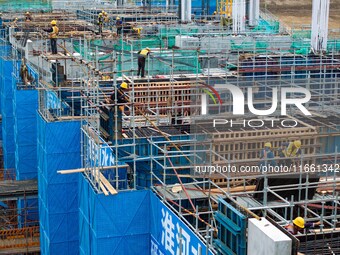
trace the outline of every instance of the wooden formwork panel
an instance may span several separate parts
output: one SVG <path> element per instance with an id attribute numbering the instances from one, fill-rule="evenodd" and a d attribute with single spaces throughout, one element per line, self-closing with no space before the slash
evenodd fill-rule
<path id="1" fill-rule="evenodd" d="M 147 83 L 134 83 L 134 93 L 132 96 L 132 91 L 130 88 L 129 94 L 130 98 L 134 98 L 134 102 L 138 105 L 146 106 L 151 109 L 159 110 L 157 111 L 163 113 L 167 111 L 186 111 L 190 110 L 190 105 L 194 103 L 193 100 L 194 95 L 197 101 L 200 97 L 198 94 L 198 88 L 201 86 L 199 81 L 192 81 L 163 81 L 159 82 L 155 81 Z M 168 108 L 172 107 L 172 109 Z"/>
<path id="2" fill-rule="evenodd" d="M 215 152 L 226 159 L 233 160 L 238 160 L 259 159 L 260 152 L 266 142 L 270 142 L 272 145 L 272 149 L 277 157 L 279 147 L 280 147 L 283 142 L 290 142 L 296 139 L 302 140 L 302 150 L 304 154 L 315 154 L 318 147 L 319 147 L 317 135 L 318 135 L 317 131 L 308 127 L 299 127 L 297 128 L 276 129 L 268 130 L 249 130 L 215 133 L 212 135 L 213 147 Z M 214 158 L 214 162 L 220 161 L 220 157 L 216 155 Z"/>

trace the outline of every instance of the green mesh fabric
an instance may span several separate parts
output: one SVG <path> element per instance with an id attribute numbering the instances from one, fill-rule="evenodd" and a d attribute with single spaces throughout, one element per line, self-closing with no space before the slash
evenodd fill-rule
<path id="1" fill-rule="evenodd" d="M 31 10 L 50 10 L 52 9 L 51 0 L 0 0 L 0 9 L 2 12 L 7 11 L 12 11 Z"/>
<path id="2" fill-rule="evenodd" d="M 133 40 L 132 44 L 123 43 L 120 39 L 114 47 L 115 50 L 119 51 L 123 50 L 124 51 L 132 51 L 130 50 L 136 51 L 140 50 L 143 48 L 149 47 L 150 48 L 163 48 L 164 46 L 164 42 L 160 37 L 156 36 L 151 36 L 146 39 L 142 39 L 134 41 Z"/>
<path id="3" fill-rule="evenodd" d="M 83 44 L 80 48 L 79 42 L 77 41 L 74 42 L 73 45 L 74 50 L 80 54 L 85 60 L 89 60 L 92 61 L 96 60 L 96 53 L 97 51 L 99 56 L 97 59 L 100 60 L 104 60 L 110 57 L 112 53 L 111 51 L 105 52 L 106 51 L 101 49 L 104 48 L 108 45 L 105 45 L 103 40 L 93 40 L 90 42 L 90 46 L 84 48 Z"/>
<path id="4" fill-rule="evenodd" d="M 329 40 L 327 46 L 327 51 L 340 51 L 340 40 Z"/>
<path id="5" fill-rule="evenodd" d="M 292 45 L 291 46 L 291 52 L 293 53 L 305 55 L 309 53 L 310 51 L 310 40 L 304 39 L 306 40 L 299 40 L 293 41 Z"/>
<path id="6" fill-rule="evenodd" d="M 185 51 L 177 50 L 173 52 L 163 52 L 153 53 L 152 55 L 146 63 L 145 70 L 150 70 L 149 75 L 167 75 L 171 74 L 173 64 L 173 71 L 177 73 L 195 73 L 201 71 L 201 67 L 198 61 L 197 51 Z M 118 55 L 118 63 L 117 65 L 118 71 L 125 71 L 133 69 L 133 70 L 137 70 L 137 57 L 135 54 L 133 60 L 131 58 L 131 54 L 126 52 L 122 54 Z M 174 53 L 174 63 L 172 58 Z"/>
<path id="7" fill-rule="evenodd" d="M 296 30 L 292 32 L 292 38 L 295 39 L 311 39 L 311 30 Z"/>

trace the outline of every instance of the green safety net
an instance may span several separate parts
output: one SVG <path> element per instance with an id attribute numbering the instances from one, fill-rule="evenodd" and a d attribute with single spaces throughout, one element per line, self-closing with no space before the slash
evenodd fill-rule
<path id="1" fill-rule="evenodd" d="M 280 29 L 280 22 L 278 21 L 271 21 L 263 20 L 261 19 L 256 27 L 254 27 L 252 31 L 256 32 L 259 31 L 263 32 L 267 32 L 271 34 L 275 34 L 279 33 Z"/>
<path id="2" fill-rule="evenodd" d="M 192 73 L 201 72 L 201 66 L 198 60 L 198 56 L 197 51 L 182 51 L 178 50 L 173 52 L 154 52 L 151 57 L 150 56 L 146 62 L 145 70 L 149 70 L 149 75 L 153 76 L 158 75 L 169 75 L 173 72 L 180 73 Z M 137 55 L 134 55 L 132 60 L 130 53 L 125 52 L 125 53 L 118 55 L 118 62 L 117 67 L 119 72 L 124 71 L 121 73 L 131 70 L 138 70 L 137 59 Z"/>
<path id="3" fill-rule="evenodd" d="M 147 47 L 152 48 L 164 48 L 164 42 L 160 37 L 156 36 L 150 36 L 146 38 L 148 39 L 142 39 L 134 41 L 133 41 L 129 44 L 126 43 L 121 40 L 120 39 L 114 47 L 114 49 L 117 51 L 138 51 L 142 49 Z"/>
<path id="4" fill-rule="evenodd" d="M 340 51 L 340 39 L 338 40 L 329 40 L 327 45 L 327 49 L 328 53 L 330 51 Z"/>
<path id="5" fill-rule="evenodd" d="M 293 43 L 292 41 L 291 48 L 291 53 L 302 54 L 300 55 L 305 55 L 309 54 L 311 46 L 310 44 L 311 34 L 311 30 L 293 30 L 292 33 Z"/>
<path id="6" fill-rule="evenodd" d="M 311 30 L 295 30 L 297 31 L 293 31 L 292 34 L 292 38 L 295 39 L 311 39 Z"/>
<path id="7" fill-rule="evenodd" d="M 181 28 L 182 29 L 172 28 L 161 28 L 159 32 L 159 37 L 168 42 L 167 43 L 168 48 L 171 48 L 175 46 L 175 39 L 177 35 L 186 35 L 188 36 L 195 35 L 199 32 L 197 28 L 189 28 L 185 29 Z"/>
<path id="8" fill-rule="evenodd" d="M 294 41 L 293 42 L 291 46 L 291 52 L 297 54 L 307 55 L 310 51 L 310 40 L 306 39 L 302 40 L 298 40 Z"/>
<path id="9" fill-rule="evenodd" d="M 51 0 L 0 0 L 0 9 L 2 12 L 7 11 L 12 11 L 31 10 L 51 10 L 52 8 Z"/>
<path id="10" fill-rule="evenodd" d="M 112 48 L 110 51 L 110 45 L 106 45 L 104 40 L 91 40 L 89 44 L 84 46 L 79 44 L 79 41 L 74 41 L 73 46 L 74 50 L 80 54 L 81 54 L 82 58 L 86 60 L 92 61 L 99 60 L 104 60 L 108 58 L 112 55 Z M 96 59 L 96 55 L 98 56 Z"/>

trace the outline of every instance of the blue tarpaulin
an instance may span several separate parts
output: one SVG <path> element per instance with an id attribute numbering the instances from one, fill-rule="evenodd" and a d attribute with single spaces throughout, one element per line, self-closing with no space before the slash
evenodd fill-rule
<path id="1" fill-rule="evenodd" d="M 78 174 L 63 175 L 56 173 L 59 170 L 79 168 L 81 164 L 80 155 L 80 121 L 48 122 L 39 115 L 37 118 L 38 122 L 38 182 L 40 229 L 40 242 L 42 254 L 61 255 L 73 255 L 79 253 L 78 212 Z"/>

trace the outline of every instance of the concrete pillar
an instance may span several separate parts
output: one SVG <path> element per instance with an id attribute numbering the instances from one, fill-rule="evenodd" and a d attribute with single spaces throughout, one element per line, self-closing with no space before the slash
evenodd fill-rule
<path id="1" fill-rule="evenodd" d="M 181 0 L 180 12 L 180 16 L 181 22 L 191 22 L 191 7 L 192 1 L 190 0 Z"/>
<path id="2" fill-rule="evenodd" d="M 328 50 L 327 49 L 328 31 L 329 11 L 330 5 L 330 0 L 313 0 L 312 26 L 311 43 L 311 47 L 313 52 L 317 53 Z"/>
<path id="3" fill-rule="evenodd" d="M 258 24 L 260 9 L 260 0 L 251 0 L 249 1 L 248 12 L 249 26 L 256 26 Z"/>
<path id="4" fill-rule="evenodd" d="M 232 9 L 233 27 L 233 32 L 234 34 L 238 34 L 245 31 L 245 26 L 246 14 L 245 9 L 246 11 L 246 1 L 244 0 L 234 0 L 233 2 Z"/>

